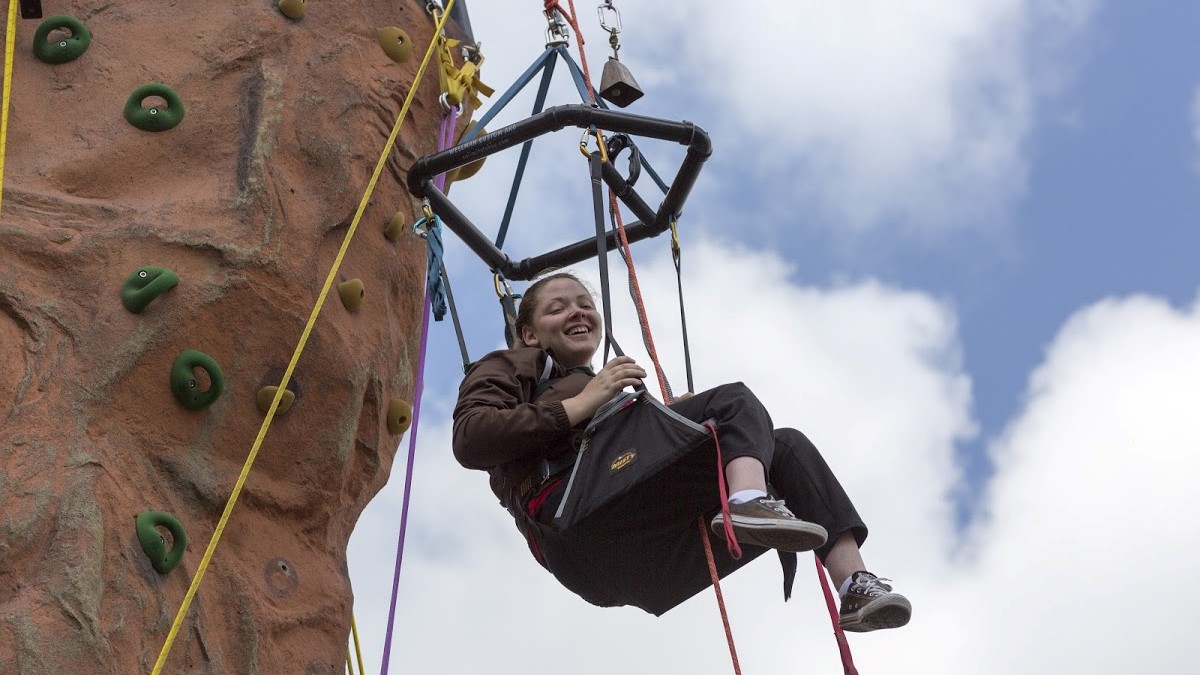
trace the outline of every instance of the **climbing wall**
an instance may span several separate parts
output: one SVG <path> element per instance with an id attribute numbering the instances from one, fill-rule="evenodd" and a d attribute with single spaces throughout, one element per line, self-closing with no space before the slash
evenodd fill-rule
<path id="1" fill-rule="evenodd" d="M 150 673 L 265 415 L 260 406 L 284 372 L 434 30 L 421 0 L 298 0 L 238 2 L 65 0 L 44 3 L 44 19 L 18 19 L 0 230 L 0 673 Z M 436 73 L 425 79 L 340 270 L 343 293 L 331 292 L 289 386 L 290 408 L 276 416 L 164 667 L 163 673 L 342 673 L 353 605 L 346 560 L 346 544 L 360 512 L 387 480 L 414 387 L 425 263 L 424 242 L 407 230 L 383 232 L 397 211 L 411 220 L 416 207 L 401 187 L 407 165 L 434 149 L 441 113 Z M 378 29 L 403 27 L 415 43 L 412 56 L 399 64 L 380 48 Z M 79 20 L 34 34 L 55 13 Z"/>

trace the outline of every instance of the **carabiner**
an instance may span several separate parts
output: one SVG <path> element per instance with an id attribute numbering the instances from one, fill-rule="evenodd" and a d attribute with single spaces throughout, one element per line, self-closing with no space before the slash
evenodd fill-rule
<path id="1" fill-rule="evenodd" d="M 506 295 L 511 296 L 513 295 L 511 287 L 507 280 L 497 271 L 494 275 L 494 288 L 498 298 L 503 299 Z M 501 284 L 503 284 L 503 289 L 502 291 Z"/>
<path id="2" fill-rule="evenodd" d="M 461 99 L 456 106 L 449 103 L 449 92 L 443 92 L 438 99 L 444 111 L 448 114 L 454 112 L 456 116 L 461 116 L 463 113 L 464 107 Z"/>
<path id="3" fill-rule="evenodd" d="M 620 13 L 618 9 L 612 5 L 611 0 L 605 0 L 597 7 L 597 12 L 600 24 L 603 30 L 615 35 L 621 32 L 622 28 Z M 606 11 L 611 12 L 612 20 L 611 25 L 606 19 Z"/>

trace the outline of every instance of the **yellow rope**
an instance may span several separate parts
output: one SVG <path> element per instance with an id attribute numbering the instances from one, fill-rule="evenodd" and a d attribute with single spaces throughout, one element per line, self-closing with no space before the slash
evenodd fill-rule
<path id="1" fill-rule="evenodd" d="M 351 660 L 351 655 L 349 650 L 347 647 L 346 656 L 346 663 L 348 675 L 355 675 L 353 667 Z"/>
<path id="2" fill-rule="evenodd" d="M 368 203 L 391 153 L 400 129 L 415 97 L 417 87 L 424 73 L 437 42 L 436 36 L 441 34 L 454 0 L 450 0 L 435 28 L 435 38 L 430 44 L 375 168 L 357 210 L 329 272 L 295 350 L 287 367 L 268 411 L 193 579 L 178 611 L 151 674 L 160 675 L 174 641 L 229 519 L 279 404 L 309 337 Z"/>
<path id="3" fill-rule="evenodd" d="M 365 675 L 365 670 L 363 663 L 361 648 L 355 618 L 352 613 L 352 623 L 351 625 L 354 644 L 358 662 L 359 670 L 363 675 Z"/>
<path id="4" fill-rule="evenodd" d="M 6 28 L 5 60 L 2 97 L 0 113 L 0 204 L 2 204 L 3 192 L 7 131 L 11 93 L 11 88 L 13 64 L 16 35 L 16 24 L 18 0 L 10 0 L 8 8 Z"/>

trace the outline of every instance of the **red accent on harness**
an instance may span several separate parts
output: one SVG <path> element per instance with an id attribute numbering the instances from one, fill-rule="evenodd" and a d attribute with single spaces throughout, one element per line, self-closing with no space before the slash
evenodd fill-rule
<path id="1" fill-rule="evenodd" d="M 527 513 L 532 517 L 536 518 L 545 502 L 553 490 L 564 480 L 560 478 L 549 482 L 534 496 L 527 502 L 526 507 Z M 545 560 L 536 541 L 531 532 L 526 538 L 531 553 L 535 559 L 541 566 L 546 567 Z"/>

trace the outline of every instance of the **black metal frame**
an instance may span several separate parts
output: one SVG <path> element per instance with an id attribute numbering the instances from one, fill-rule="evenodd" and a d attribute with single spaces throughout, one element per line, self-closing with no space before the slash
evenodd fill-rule
<path id="1" fill-rule="evenodd" d="M 695 183 L 701 168 L 713 151 L 708 134 L 694 123 L 670 121 L 580 105 L 564 105 L 550 108 L 522 121 L 468 141 L 445 151 L 419 158 L 408 171 L 407 188 L 413 195 L 427 200 L 435 213 L 494 271 L 511 280 L 529 280 L 546 269 L 574 264 L 597 255 L 596 238 L 591 237 L 544 254 L 514 262 L 485 236 L 434 184 L 434 177 L 548 133 L 572 126 L 584 129 L 595 127 L 606 131 L 677 142 L 688 147 L 684 160 L 657 211 L 651 208 L 610 162 L 603 163 L 602 178 L 639 220 L 625 227 L 630 243 L 663 233 L 680 212 Z M 606 251 L 618 248 L 617 235 L 609 232 L 605 239 Z"/>

